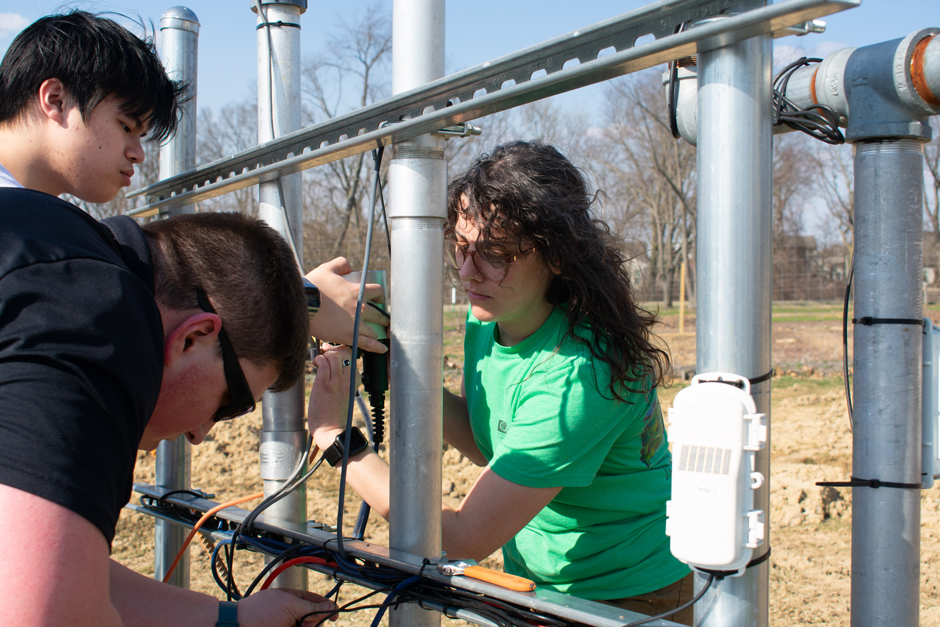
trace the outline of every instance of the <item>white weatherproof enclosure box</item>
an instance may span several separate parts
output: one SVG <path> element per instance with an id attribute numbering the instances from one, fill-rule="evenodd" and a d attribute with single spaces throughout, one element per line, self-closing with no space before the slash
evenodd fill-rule
<path id="1" fill-rule="evenodd" d="M 922 368 L 922 475 L 922 489 L 929 489 L 940 476 L 940 447 L 937 442 L 940 435 L 940 327 L 935 326 L 929 318 L 924 318 Z"/>
<path id="2" fill-rule="evenodd" d="M 708 373 L 695 376 L 689 387 L 679 392 L 669 413 L 668 439 L 672 446 L 673 466 L 671 499 L 668 503 L 666 532 L 670 537 L 670 549 L 676 558 L 694 567 L 712 570 L 735 570 L 742 574 L 753 553 L 764 539 L 763 511 L 753 509 L 753 491 L 762 485 L 763 476 L 755 470 L 755 454 L 767 441 L 766 415 L 757 413 L 747 377 L 726 373 Z"/>

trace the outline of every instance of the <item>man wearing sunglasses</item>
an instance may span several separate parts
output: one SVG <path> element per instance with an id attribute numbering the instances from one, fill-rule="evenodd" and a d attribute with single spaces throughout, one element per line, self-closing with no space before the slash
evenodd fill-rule
<path id="1" fill-rule="evenodd" d="M 137 448 L 152 449 L 162 440 L 185 434 L 192 443 L 200 443 L 215 423 L 250 412 L 266 389 L 285 390 L 302 376 L 310 323 L 301 280 L 287 243 L 261 221 L 236 214 L 195 214 L 154 222 L 142 228 L 125 216 L 98 222 L 64 202 L 47 195 L 37 212 L 38 191 L 0 188 L 0 522 L 10 535 L 30 541 L 5 543 L 0 550 L 0 577 L 5 583 L 0 623 L 6 625 L 151 625 L 215 625 L 220 605 L 215 598 L 156 582 L 107 559 L 117 519 L 130 494 Z M 276 590 L 238 603 L 240 625 L 285 627 L 309 612 L 331 610 L 332 604 L 309 592 Z"/>

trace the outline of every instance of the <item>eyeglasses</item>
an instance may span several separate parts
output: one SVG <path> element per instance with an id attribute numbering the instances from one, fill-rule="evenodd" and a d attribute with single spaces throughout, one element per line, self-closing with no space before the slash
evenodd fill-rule
<path id="1" fill-rule="evenodd" d="M 505 278 L 508 272 L 508 265 L 525 257 L 534 251 L 535 247 L 530 248 L 517 254 L 513 255 L 492 251 L 470 250 L 469 245 L 459 243 L 455 240 L 448 238 L 445 242 L 445 261 L 449 267 L 459 272 L 468 257 L 472 259 L 475 268 L 479 274 L 491 280 L 499 281 Z"/>
<path id="2" fill-rule="evenodd" d="M 225 330 L 224 327 L 219 329 L 218 338 L 221 346 L 224 372 L 229 392 L 230 400 L 228 404 L 219 407 L 212 418 L 213 422 L 217 422 L 234 419 L 254 410 L 256 406 L 254 396 L 244 374 L 237 357 Z M 196 290 L 198 304 L 203 311 L 216 314 L 205 293 L 200 286 Z"/>

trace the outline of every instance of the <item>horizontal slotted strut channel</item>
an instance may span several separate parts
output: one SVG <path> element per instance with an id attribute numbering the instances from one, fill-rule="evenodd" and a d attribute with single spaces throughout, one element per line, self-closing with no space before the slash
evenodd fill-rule
<path id="1" fill-rule="evenodd" d="M 780 36 L 790 34 L 789 28 L 823 16 L 858 6 L 860 0 L 790 0 L 764 7 L 760 0 L 674 0 L 659 2 L 474 67 L 366 107 L 129 193 L 128 196 L 146 195 L 150 204 L 128 214 L 139 218 L 214 197 L 397 142 L 405 140 L 565 92 L 644 69 L 678 58 L 765 33 Z M 733 6 L 745 12 L 676 33 L 680 24 L 717 15 Z M 637 39 L 652 34 L 656 40 L 634 46 Z M 613 53 L 597 56 L 613 48 Z M 579 63 L 566 68 L 574 59 Z"/>

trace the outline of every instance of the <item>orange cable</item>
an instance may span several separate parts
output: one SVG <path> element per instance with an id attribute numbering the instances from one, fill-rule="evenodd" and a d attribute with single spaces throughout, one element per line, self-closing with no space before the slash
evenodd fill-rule
<path id="1" fill-rule="evenodd" d="M 170 567 L 164 577 L 163 582 L 167 583 L 189 545 L 203 524 L 216 513 L 228 507 L 240 504 L 244 502 L 260 498 L 264 496 L 264 492 L 259 492 L 251 495 L 238 498 L 218 505 L 207 511 L 197 522 L 185 540 Z"/>

